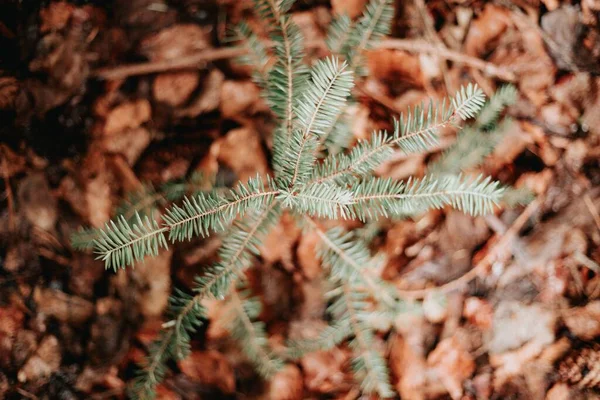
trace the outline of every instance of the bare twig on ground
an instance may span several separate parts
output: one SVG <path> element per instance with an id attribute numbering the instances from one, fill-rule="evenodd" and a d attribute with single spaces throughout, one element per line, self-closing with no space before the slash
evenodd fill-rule
<path id="1" fill-rule="evenodd" d="M 381 41 L 379 48 L 395 49 L 415 53 L 435 54 L 448 60 L 458 63 L 480 70 L 489 75 L 510 82 L 517 80 L 515 73 L 506 68 L 501 67 L 487 61 L 445 48 L 441 48 L 422 41 L 409 40 L 403 39 L 389 39 Z"/>
<path id="2" fill-rule="evenodd" d="M 211 61 L 234 58 L 246 54 L 247 49 L 240 47 L 209 49 L 197 53 L 171 60 L 154 61 L 132 64 L 121 65 L 116 67 L 106 67 L 98 69 L 92 72 L 92 76 L 102 79 L 111 80 L 123 79 L 128 77 L 162 72 L 181 69 L 197 68 L 198 66 Z M 409 39 L 388 39 L 381 42 L 378 48 L 401 50 L 416 53 L 434 54 L 440 57 L 478 69 L 492 76 L 508 81 L 516 80 L 515 74 L 507 69 L 486 61 L 444 48 L 432 45 L 422 41 Z M 308 43 L 307 47 L 323 47 L 322 43 Z"/>
<path id="3" fill-rule="evenodd" d="M 101 68 L 97 70 L 93 71 L 92 75 L 99 78 L 109 80 L 114 80 L 123 79 L 132 76 L 142 75 L 181 69 L 196 68 L 204 63 L 217 60 L 234 58 L 245 54 L 247 50 L 241 47 L 232 47 L 230 48 L 221 48 L 204 50 L 198 53 L 169 60 L 153 61 L 143 63 L 120 65 L 122 66 Z"/>

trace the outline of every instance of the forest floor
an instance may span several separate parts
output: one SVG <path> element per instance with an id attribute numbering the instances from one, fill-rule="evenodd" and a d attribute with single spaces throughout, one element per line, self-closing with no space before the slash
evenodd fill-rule
<path id="1" fill-rule="evenodd" d="M 250 0 L 192 0 L 32 1 L 4 0 L 0 12 L 0 399 L 121 399 L 150 341 L 158 334 L 171 287 L 189 288 L 195 275 L 217 258 L 218 237 L 181 244 L 136 268 L 114 274 L 89 252 L 74 250 L 69 238 L 81 226 L 102 227 L 115 213 L 124 196 L 148 183 L 157 185 L 201 171 L 226 184 L 269 170 L 272 117 L 247 69 L 236 64 L 225 40 L 228 24 L 245 20 L 257 27 Z M 392 36 L 368 54 L 369 75 L 357 85 L 353 129 L 355 138 L 365 138 L 375 129 L 390 129 L 393 117 L 424 100 L 454 93 L 463 83 L 476 82 L 489 96 L 504 82 L 518 87 L 519 101 L 506 112 L 514 121 L 504 140 L 480 168 L 481 172 L 534 194 L 535 200 L 526 205 L 499 209 L 493 216 L 473 218 L 448 209 L 432 211 L 415 219 L 381 224 L 373 238 L 372 251 L 386 253 L 388 261 L 382 275 L 423 300 L 422 312 L 402 317 L 388 339 L 387 357 L 394 387 L 403 399 L 600 399 L 600 3 L 594 0 L 446 1 L 397 1 Z M 159 399 L 241 398 L 294 399 L 313 398 L 354 399 L 360 396 L 348 368 L 348 347 L 311 354 L 288 366 L 270 382 L 261 381 L 219 324 L 219 307 L 214 305 L 209 325 L 194 336 L 191 358 L 174 364 L 159 392 Z M 261 315 L 273 342 L 280 341 L 325 305 L 318 282 L 322 268 L 314 256 L 315 237 L 289 228 L 285 218 L 266 242 L 258 267 L 265 309 Z M 308 57 L 324 56 L 322 40 L 334 13 L 346 12 L 354 18 L 361 12 L 365 0 L 297 0 L 292 17 L 312 45 Z M 449 131 L 435 152 L 409 157 L 399 154 L 376 172 L 399 179 L 422 175 L 428 162 L 455 139 Z"/>

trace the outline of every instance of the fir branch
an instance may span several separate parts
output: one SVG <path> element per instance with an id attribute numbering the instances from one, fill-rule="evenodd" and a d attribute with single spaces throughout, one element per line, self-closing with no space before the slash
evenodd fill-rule
<path id="1" fill-rule="evenodd" d="M 165 225 L 169 232 L 169 238 L 172 242 L 188 240 L 195 236 L 207 236 L 210 231 L 223 231 L 236 215 L 242 215 L 248 208 L 259 208 L 268 203 L 279 193 L 276 189 L 267 190 L 261 178 L 257 177 L 249 180 L 246 184 L 239 184 L 237 188 L 230 191 L 228 199 L 216 193 L 203 194 L 201 193 L 190 199 L 185 197 L 182 207 L 176 205 L 167 211 L 164 217 Z"/>
<path id="2" fill-rule="evenodd" d="M 202 172 L 197 171 L 192 173 L 190 177 L 186 179 L 175 180 L 164 183 L 161 187 L 161 191 L 164 193 L 164 197 L 171 201 L 176 201 L 181 199 L 187 195 L 195 196 L 201 192 L 208 192 L 214 185 L 215 177 L 208 177 Z"/>
<path id="3" fill-rule="evenodd" d="M 196 278 L 197 285 L 195 290 L 203 295 L 211 295 L 217 298 L 224 298 L 229 291 L 230 284 L 239 279 L 241 275 L 251 263 L 254 257 L 259 255 L 259 245 L 270 229 L 278 220 L 281 214 L 281 209 L 278 201 L 274 201 L 260 213 L 250 213 L 242 220 L 237 221 L 224 239 L 223 243 L 219 251 L 219 261 L 212 266 L 203 276 Z"/>
<path id="4" fill-rule="evenodd" d="M 332 57 L 317 62 L 311 71 L 311 84 L 304 93 L 295 110 L 302 135 L 307 136 L 311 134 L 322 135 L 329 127 L 333 125 L 338 116 L 343 110 L 347 99 L 353 86 L 353 77 L 351 72 L 347 70 L 347 64 L 344 62 L 340 63 L 337 58 Z"/>
<path id="5" fill-rule="evenodd" d="M 316 351 L 328 350 L 333 348 L 341 343 L 351 335 L 352 335 L 352 331 L 350 325 L 347 320 L 338 321 L 336 320 L 320 331 L 316 338 L 309 338 L 289 341 L 287 346 L 289 356 L 293 359 L 300 359 L 306 354 Z"/>
<path id="6" fill-rule="evenodd" d="M 300 187 L 299 189 L 290 191 L 281 188 L 279 196 L 284 206 L 298 212 L 321 218 L 326 218 L 335 219 L 339 217 L 346 219 L 351 217 L 351 211 L 349 207 L 353 202 L 352 193 L 345 189 L 338 186 L 324 183 L 325 184 L 312 184 Z"/>
<path id="7" fill-rule="evenodd" d="M 361 56 L 363 51 L 372 48 L 376 42 L 389 33 L 394 13 L 393 2 L 390 0 L 371 0 L 367 6 L 361 18 L 352 28 L 345 46 L 343 46 L 341 52 L 352 67 L 352 71 L 358 71 L 362 75 L 359 68 L 360 64 L 358 60 Z"/>
<path id="8" fill-rule="evenodd" d="M 429 173 L 435 175 L 454 174 L 458 174 L 481 163 L 485 157 L 492 153 L 507 131 L 512 123 L 512 121 L 508 119 L 499 124 L 493 131 L 485 132 L 470 126 L 463 129 L 461 133 L 457 136 L 456 141 L 433 163 L 428 166 Z"/>
<path id="9" fill-rule="evenodd" d="M 464 178 L 460 175 L 457 176 L 444 176 L 437 178 L 433 176 L 428 176 L 422 179 L 411 179 L 405 184 L 384 178 L 370 178 L 360 183 L 354 187 L 354 211 L 359 217 L 394 216 L 403 216 L 426 211 L 430 208 L 440 209 L 447 205 L 471 215 L 476 216 L 491 213 L 500 200 L 504 190 L 500 185 L 489 178 Z"/>
<path id="10" fill-rule="evenodd" d="M 372 332 L 363 322 L 365 318 L 363 315 L 365 312 L 362 308 L 365 302 L 360 293 L 352 289 L 350 285 L 342 283 L 342 298 L 345 305 L 348 318 L 354 337 L 350 344 L 354 354 L 354 358 L 352 361 L 352 367 L 356 378 L 361 384 L 361 389 L 366 393 L 377 393 L 380 397 L 385 398 L 393 397 L 394 393 L 389 382 L 389 371 L 385 360 L 373 348 L 374 337 Z"/>
<path id="11" fill-rule="evenodd" d="M 158 339 L 152 342 L 149 347 L 148 354 L 141 366 L 129 389 L 129 394 L 133 399 L 142 400 L 150 400 L 156 398 L 156 387 L 163 381 L 167 371 L 166 363 L 171 357 L 170 350 L 174 344 L 174 334 L 173 330 L 166 330 L 161 333 Z"/>
<path id="12" fill-rule="evenodd" d="M 80 228 L 78 231 L 71 234 L 70 239 L 71 244 L 74 249 L 80 251 L 89 250 L 94 248 L 94 241 L 101 237 L 101 229 L 97 228 L 90 227 L 86 228 Z"/>
<path id="13" fill-rule="evenodd" d="M 157 256 L 160 248 L 167 248 L 167 243 L 165 237 L 165 233 L 170 229 L 167 227 L 160 227 L 156 221 L 149 219 L 146 215 L 143 219 L 136 213 L 133 223 L 129 224 L 123 216 L 117 217 L 116 224 L 113 220 L 106 224 L 105 229 L 100 231 L 100 237 L 94 241 L 94 247 L 98 255 L 97 259 L 100 259 L 104 261 L 106 269 L 112 269 L 115 271 L 119 268 L 124 268 L 133 264 L 134 262 L 143 260 L 147 256 Z"/>
<path id="14" fill-rule="evenodd" d="M 329 157 L 319 166 L 315 170 L 309 180 L 310 183 L 335 182 L 345 182 L 351 175 L 364 176 L 391 156 L 393 147 L 397 147 L 406 153 L 411 153 L 424 151 L 438 144 L 438 133 L 440 129 L 463 118 L 481 108 L 484 96 L 482 91 L 476 86 L 470 85 L 459 90 L 456 96 L 450 100 L 451 106 L 446 108 L 446 101 L 436 105 L 430 103 L 429 107 L 418 106 L 408 112 L 406 116 L 402 114 L 399 121 L 395 121 L 395 126 L 393 136 L 388 136 L 386 132 L 374 132 L 370 142 L 362 141 L 354 147 L 349 156 L 343 154 Z"/>
<path id="15" fill-rule="evenodd" d="M 267 47 L 262 40 L 260 40 L 247 23 L 243 22 L 235 26 L 232 30 L 233 34 L 231 39 L 243 43 L 244 47 L 248 50 L 246 54 L 239 56 L 236 60 L 239 64 L 252 67 L 256 72 L 254 76 L 254 81 L 263 89 L 267 87 L 267 79 L 268 73 L 267 69 L 270 59 Z"/>
<path id="16" fill-rule="evenodd" d="M 156 191 L 151 184 L 142 185 L 138 190 L 136 190 L 129 192 L 126 197 L 117 208 L 116 214 L 124 217 L 128 221 L 137 214 L 141 216 L 152 216 L 157 210 L 157 206 L 162 203 L 164 203 L 164 197 L 160 192 Z"/>
<path id="17" fill-rule="evenodd" d="M 389 310 L 395 310 L 398 305 L 396 300 L 392 294 L 391 287 L 381 280 L 372 275 L 369 270 L 377 268 L 381 261 L 372 258 L 368 249 L 362 241 L 356 239 L 353 234 L 345 232 L 340 228 L 334 228 L 325 233 L 314 223 L 310 220 L 310 224 L 315 230 L 320 239 L 323 246 L 319 248 L 319 255 L 325 265 L 329 267 L 333 278 L 351 285 L 356 286 L 358 282 L 368 289 L 370 295 Z"/>
<path id="18" fill-rule="evenodd" d="M 235 315 L 231 320 L 231 326 L 229 327 L 232 337 L 242 344 L 241 348 L 251 362 L 253 363 L 260 375 L 267 379 L 269 379 L 283 367 L 283 361 L 273 353 L 269 346 L 264 323 L 253 320 L 257 318 L 261 311 L 261 304 L 259 298 L 243 298 L 241 297 L 248 294 L 248 290 L 242 290 L 242 296 L 234 289 L 230 297 Z"/>
<path id="19" fill-rule="evenodd" d="M 335 122 L 338 116 L 342 113 L 353 85 L 352 74 L 346 70 L 346 63 L 340 63 L 336 58 L 330 58 L 316 63 L 311 72 L 311 85 L 304 93 L 295 110 L 297 116 L 299 130 L 295 131 L 292 141 L 297 142 L 298 146 L 290 147 L 294 153 L 289 169 L 292 174 L 290 180 L 290 187 L 297 183 L 299 177 L 308 175 L 309 170 L 303 161 L 307 159 L 306 153 L 309 153 L 309 157 L 315 153 L 318 143 L 314 137 L 324 134 Z M 307 146 L 311 141 L 316 143 Z"/>
<path id="20" fill-rule="evenodd" d="M 294 2 L 294 0 L 255 0 L 255 10 L 258 16 L 266 22 L 271 30 L 270 35 L 274 43 L 274 49 L 276 61 L 268 75 L 267 88 L 267 98 L 270 105 L 276 115 L 282 119 L 286 134 L 291 135 L 294 117 L 293 110 L 294 105 L 304 81 L 305 69 L 302 63 L 303 53 L 303 37 L 298 27 L 294 24 L 289 16 L 284 15 Z"/>
<path id="21" fill-rule="evenodd" d="M 172 359 L 177 360 L 183 359 L 189 355 L 191 335 L 198 329 L 207 315 L 206 310 L 200 303 L 201 296 L 188 294 L 176 290 L 175 294 L 170 298 L 169 306 L 170 314 L 175 318 L 163 325 L 164 329 L 158 338 L 150 345 L 147 357 L 133 382 L 130 393 L 134 399 L 154 399 L 156 386 L 163 381 L 167 371 L 167 362 Z"/>
<path id="22" fill-rule="evenodd" d="M 349 147 L 354 136 L 349 124 L 346 112 L 340 113 L 335 122 L 327 132 L 323 135 L 322 142 L 324 147 L 330 155 L 337 155 L 340 151 Z"/>
<path id="23" fill-rule="evenodd" d="M 314 171 L 310 179 L 310 183 L 320 183 L 329 182 L 342 183 L 348 180 L 350 175 L 362 176 L 369 173 L 384 161 L 390 157 L 393 152 L 391 145 L 391 138 L 387 135 L 385 131 L 377 131 L 372 134 L 370 141 L 362 140 L 357 143 L 352 149 L 349 155 L 342 154 L 330 156 L 321 163 Z"/>
<path id="24" fill-rule="evenodd" d="M 343 14 L 336 17 L 331 23 L 329 27 L 325 41 L 328 48 L 332 54 L 343 54 L 343 50 L 346 45 L 352 31 L 353 23 L 348 15 Z"/>
<path id="25" fill-rule="evenodd" d="M 487 131 L 494 130 L 500 115 L 505 108 L 515 103 L 518 96 L 518 92 L 515 86 L 510 84 L 508 85 L 504 85 L 495 92 L 481 110 L 475 122 L 475 128 Z"/>

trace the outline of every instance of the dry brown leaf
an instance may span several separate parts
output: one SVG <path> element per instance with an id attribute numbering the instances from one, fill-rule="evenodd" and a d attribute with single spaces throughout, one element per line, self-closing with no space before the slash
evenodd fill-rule
<path id="1" fill-rule="evenodd" d="M 302 374 L 296 365 L 288 364 L 269 380 L 269 399 L 276 400 L 301 400 L 303 397 L 303 385 Z"/>
<path id="2" fill-rule="evenodd" d="M 236 175 L 238 179 L 244 181 L 259 174 L 264 176 L 268 171 L 268 166 L 265 154 L 262 147 L 260 138 L 257 132 L 249 128 L 238 128 L 228 132 L 225 138 L 221 139 L 219 151 L 218 160 L 228 166 Z M 245 144 L 240 147 L 240 143 Z"/>
<path id="3" fill-rule="evenodd" d="M 472 375 L 475 369 L 475 363 L 471 355 L 465 349 L 456 336 L 442 340 L 430 354 L 427 359 L 427 363 L 432 370 L 436 372 L 453 399 L 460 399 L 463 392 L 462 386 L 464 381 Z"/>
<path id="4" fill-rule="evenodd" d="M 140 125 L 149 120 L 151 116 L 151 107 L 149 101 L 144 99 L 137 100 L 126 102 L 112 109 L 106 119 L 104 130 L 104 135 L 111 135 L 119 133 L 129 129 L 134 129 L 140 127 Z"/>
<path id="5" fill-rule="evenodd" d="M 208 75 L 204 79 L 201 84 L 202 86 L 199 95 L 193 100 L 189 106 L 176 110 L 175 114 L 179 117 L 190 117 L 192 118 L 204 113 L 211 112 L 217 109 L 221 102 L 221 87 L 224 81 L 224 76 L 222 72 L 217 69 L 212 69 Z"/>
<path id="6" fill-rule="evenodd" d="M 37 349 L 36 352 L 19 371 L 17 376 L 18 382 L 29 382 L 48 377 L 59 369 L 61 361 L 61 352 L 58 340 L 55 336 L 49 335 L 42 340 Z"/>
<path id="7" fill-rule="evenodd" d="M 487 52 L 492 47 L 494 43 L 506 30 L 510 23 L 510 17 L 508 9 L 491 4 L 486 4 L 482 13 L 472 22 L 466 37 L 464 46 L 466 54 L 473 56 L 478 56 Z"/>
<path id="8" fill-rule="evenodd" d="M 405 81 L 417 86 L 423 86 L 425 82 L 420 63 L 419 57 L 415 55 L 402 51 L 383 49 L 370 51 L 367 55 L 368 59 L 367 63 L 370 76 L 377 79 L 388 80 L 400 80 Z"/>
<path id="9" fill-rule="evenodd" d="M 306 43 L 314 43 L 322 39 L 323 35 L 317 23 L 315 13 L 312 11 L 308 11 L 304 12 L 295 12 L 291 15 L 294 22 L 300 30 L 303 36 Z"/>
<path id="10" fill-rule="evenodd" d="M 360 15 L 361 15 L 368 0 L 332 0 L 331 5 L 334 12 L 339 15 L 348 15 L 352 20 Z"/>
<path id="11" fill-rule="evenodd" d="M 235 391 L 235 379 L 233 369 L 225 357 L 219 352 L 212 350 L 206 351 L 194 351 L 187 357 L 178 363 L 179 367 L 184 374 L 193 381 L 200 383 L 207 386 L 219 388 L 223 393 L 230 394 Z"/>
<path id="12" fill-rule="evenodd" d="M 423 352 L 423 348 L 419 338 L 414 335 L 414 333 L 410 333 L 410 337 L 404 338 L 399 335 L 395 335 L 391 341 L 390 366 L 393 373 L 398 380 L 395 387 L 401 397 L 413 400 L 420 400 L 425 398 L 425 388 L 427 385 L 427 368 Z"/>
<path id="13" fill-rule="evenodd" d="M 300 230 L 297 225 L 292 216 L 286 213 L 282 217 L 277 225 L 271 229 L 266 237 L 263 241 L 260 250 L 261 258 L 268 264 L 273 264 L 280 261 L 287 270 L 292 271 L 295 267 L 293 261 L 293 248 L 300 235 Z"/>
<path id="14" fill-rule="evenodd" d="M 44 33 L 63 29 L 67 24 L 75 8 L 72 4 L 62 1 L 57 2 L 51 2 L 47 7 L 40 10 L 40 32 Z"/>
<path id="15" fill-rule="evenodd" d="M 58 212 L 56 199 L 51 192 L 48 182 L 44 174 L 39 173 L 35 173 L 21 180 L 18 191 L 18 197 L 20 209 L 31 225 L 46 231 L 53 229 L 58 218 Z"/>
<path id="16" fill-rule="evenodd" d="M 338 391 L 345 381 L 347 379 L 344 372 L 346 363 L 348 362 L 348 353 L 343 351 L 339 348 L 335 348 L 328 351 L 318 351 L 305 355 L 300 361 L 301 366 L 304 373 L 304 383 L 308 390 L 319 393 L 329 393 Z"/>
<path id="17" fill-rule="evenodd" d="M 226 118 L 236 119 L 245 114 L 251 114 L 258 109 L 265 107 L 259 105 L 262 101 L 260 98 L 260 89 L 253 83 L 248 81 L 240 82 L 228 80 L 221 85 L 221 98 L 227 100 L 221 101 L 220 108 L 223 117 Z"/>
<path id="18" fill-rule="evenodd" d="M 204 29 L 197 25 L 193 24 L 180 24 L 166 28 L 155 34 L 143 40 L 140 45 L 140 52 L 152 61 L 170 60 L 195 53 L 209 47 L 208 33 Z"/>
<path id="19" fill-rule="evenodd" d="M 583 340 L 592 340 L 595 338 L 600 336 L 600 301 L 593 301 L 582 307 L 577 307 L 567 310 L 562 317 L 568 329 L 577 337 Z"/>
<path id="20" fill-rule="evenodd" d="M 62 322 L 66 322 L 75 326 L 79 326 L 91 318 L 94 312 L 94 305 L 90 302 L 79 297 L 68 295 L 61 291 L 52 289 L 44 289 L 37 287 L 34 291 L 34 299 L 37 305 L 38 312 L 55 318 Z"/>
<path id="21" fill-rule="evenodd" d="M 199 83 L 199 77 L 197 71 L 177 71 L 173 72 L 168 72 L 160 74 L 155 78 L 152 89 L 154 98 L 158 101 L 165 103 L 173 107 L 177 107 L 182 105 L 186 102 L 197 87 Z"/>
<path id="22" fill-rule="evenodd" d="M 103 140 L 104 147 L 110 152 L 118 154 L 123 154 L 129 165 L 133 166 L 143 152 L 151 142 L 151 136 L 147 129 L 143 127 L 137 127 L 139 128 L 129 129 L 114 135 L 104 137 Z"/>
<path id="23" fill-rule="evenodd" d="M 14 107 L 16 97 L 19 90 L 19 84 L 15 77 L 7 76 L 5 77 L 0 77 L 0 110 L 10 109 Z"/>
<path id="24" fill-rule="evenodd" d="M 140 304 L 141 313 L 147 317 L 156 317 L 161 315 L 166 308 L 171 291 L 171 285 L 170 272 L 172 253 L 172 249 L 164 250 L 156 257 L 146 259 L 143 264 L 133 270 L 132 275 L 138 286 L 141 289 Z M 124 286 L 123 291 L 132 290 Z"/>

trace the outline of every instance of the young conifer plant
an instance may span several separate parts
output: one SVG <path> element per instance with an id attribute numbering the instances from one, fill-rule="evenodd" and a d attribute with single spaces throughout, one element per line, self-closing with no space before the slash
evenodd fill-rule
<path id="1" fill-rule="evenodd" d="M 513 100 L 509 91 L 486 106 L 487 122 L 474 126 L 467 132 L 471 145 L 465 147 L 457 144 L 430 169 L 431 175 L 402 181 L 374 176 L 373 171 L 397 151 L 408 153 L 426 152 L 438 146 L 439 132 L 444 127 L 460 127 L 461 123 L 476 116 L 485 104 L 484 93 L 474 85 L 467 85 L 447 100 L 414 108 L 394 122 L 394 132 L 378 131 L 350 148 L 349 120 L 346 110 L 355 81 L 365 74 L 363 63 L 364 51 L 372 48 L 389 30 L 394 13 L 392 0 L 371 0 L 357 21 L 341 15 L 332 23 L 326 42 L 332 55 L 309 66 L 305 64 L 302 34 L 288 14 L 294 0 L 255 0 L 255 11 L 268 28 L 268 40 L 261 40 L 245 23 L 235 28 L 236 38 L 249 51 L 239 60 L 255 68 L 255 81 L 262 89 L 278 124 L 273 137 L 273 175 L 265 178 L 258 176 L 229 189 L 201 190 L 164 210 L 159 219 L 135 209 L 126 216 L 120 216 L 92 235 L 95 251 L 108 269 L 126 268 L 158 253 L 172 244 L 225 231 L 218 261 L 196 278 L 192 293 L 175 289 L 170 301 L 169 316 L 158 339 L 149 347 L 147 358 L 131 390 L 133 398 L 145 399 L 154 398 L 156 386 L 166 377 L 168 360 L 181 360 L 190 353 L 190 339 L 207 318 L 207 311 L 202 304 L 204 299 L 215 298 L 227 302 L 229 330 L 259 374 L 268 380 L 286 364 L 311 351 L 327 349 L 347 342 L 353 353 L 351 368 L 363 392 L 386 398 L 394 396 L 380 337 L 381 321 L 392 321 L 407 306 L 391 284 L 377 276 L 384 259 L 372 254 L 362 237 L 339 227 L 328 230 L 321 229 L 320 219 L 356 219 L 367 223 L 383 218 L 399 218 L 449 206 L 474 216 L 490 213 L 502 198 L 504 188 L 489 178 L 462 175 L 457 167 L 468 150 L 477 160 L 493 149 L 488 141 L 475 137 L 476 146 L 472 146 L 474 132 L 495 130 L 499 111 Z M 305 231 L 313 230 L 320 239 L 318 250 L 330 288 L 328 293 L 330 325 L 315 338 L 289 341 L 286 351 L 273 349 L 269 344 L 264 324 L 257 320 L 262 304 L 245 283 L 245 274 L 260 254 L 261 242 L 284 213 L 291 214 Z M 86 240 L 79 236 L 78 244 L 83 248 Z"/>

